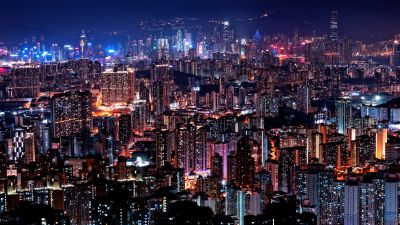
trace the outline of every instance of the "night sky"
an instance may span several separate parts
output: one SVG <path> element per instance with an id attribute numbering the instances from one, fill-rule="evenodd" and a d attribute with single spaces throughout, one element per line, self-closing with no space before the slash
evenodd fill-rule
<path id="1" fill-rule="evenodd" d="M 135 0 L 20 0 L 1 0 L 0 27 L 0 40 L 20 35 L 25 32 L 29 35 L 35 32 L 40 32 L 55 36 L 75 33 L 83 28 L 90 29 L 114 30 L 121 29 L 137 29 L 138 21 L 151 18 L 172 18 L 177 16 L 186 17 L 191 16 L 206 19 L 213 18 L 228 19 L 252 17 L 261 15 L 268 12 L 272 13 L 266 22 L 254 25 L 265 33 L 292 32 L 297 28 L 301 34 L 311 33 L 314 29 L 317 33 L 327 33 L 328 27 L 329 11 L 334 10 L 339 10 L 340 36 L 347 34 L 354 39 L 371 40 L 390 38 L 395 34 L 400 33 L 400 0 L 353 0 L 307 0 L 303 1 L 297 0 L 156 0 L 139 1 Z"/>

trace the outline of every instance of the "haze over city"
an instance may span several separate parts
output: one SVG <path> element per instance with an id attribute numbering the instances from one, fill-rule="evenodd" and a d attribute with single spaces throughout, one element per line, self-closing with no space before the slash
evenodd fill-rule
<path id="1" fill-rule="evenodd" d="M 181 0 L 166 2 L 162 0 L 139 2 L 135 1 L 117 0 L 112 2 L 104 0 L 95 1 L 87 0 L 55 1 L 49 0 L 29 1 L 25 0 L 21 1 L 3 0 L 2 5 L 3 10 L 0 16 L 0 30 L 5 39 L 13 41 L 12 37 L 24 38 L 24 30 L 31 35 L 45 35 L 52 39 L 72 37 L 80 30 L 84 29 L 100 31 L 129 30 L 132 34 L 139 35 L 138 25 L 141 20 L 156 19 L 172 19 L 176 17 L 194 17 L 202 19 L 202 24 L 211 19 L 228 19 L 235 20 L 239 18 L 252 18 L 267 14 L 268 18 L 252 23 L 252 29 L 258 28 L 265 33 L 271 34 L 279 32 L 292 33 L 296 27 L 301 33 L 310 33 L 315 30 L 319 33 L 327 32 L 327 25 L 328 19 L 326 15 L 329 11 L 336 10 L 340 11 L 341 31 L 345 34 L 357 39 L 368 41 L 389 38 L 396 34 L 396 27 L 400 26 L 400 16 L 398 12 L 400 4 L 397 0 L 385 0 L 378 4 L 374 1 L 364 1 L 360 0 L 350 1 L 341 0 L 337 1 L 327 1 L 307 0 L 303 1 L 289 0 L 280 1 L 270 0 L 255 0 L 249 1 L 237 0 L 229 1 L 225 0 L 193 2 Z M 247 35 L 253 30 L 245 29 L 246 25 L 238 24 L 239 28 Z"/>

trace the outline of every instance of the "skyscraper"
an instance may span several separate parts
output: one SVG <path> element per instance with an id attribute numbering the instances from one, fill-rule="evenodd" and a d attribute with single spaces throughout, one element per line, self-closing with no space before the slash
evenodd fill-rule
<path id="1" fill-rule="evenodd" d="M 360 186 L 359 186 L 357 181 L 348 181 L 345 186 L 344 197 L 344 224 L 347 225 L 358 225 L 360 220 L 360 207 L 359 209 L 360 203 Z"/>
<path id="2" fill-rule="evenodd" d="M 350 64 L 352 60 L 353 48 L 353 43 L 351 39 L 346 36 L 341 44 L 340 53 L 340 58 L 341 64 L 345 65 L 349 65 Z"/>
<path id="3" fill-rule="evenodd" d="M 330 17 L 330 31 L 329 35 L 330 47 L 330 51 L 333 52 L 337 53 L 338 37 L 338 12 L 336 11 L 332 11 Z"/>
<path id="4" fill-rule="evenodd" d="M 222 178 L 223 174 L 223 166 L 222 168 L 223 162 L 223 158 L 217 153 L 215 153 L 215 155 L 211 157 L 211 174 L 218 177 L 218 178 Z"/>
<path id="5" fill-rule="evenodd" d="M 86 39 L 86 35 L 84 30 L 82 30 L 82 33 L 80 37 L 80 41 L 81 53 L 81 58 L 83 59 L 85 56 Z"/>
<path id="6" fill-rule="evenodd" d="M 384 217 L 384 224 L 387 225 L 393 225 L 398 224 L 398 216 L 399 206 L 398 202 L 399 202 L 398 198 L 399 194 L 399 182 L 396 180 L 388 180 L 385 184 L 385 196 Z"/>
<path id="7" fill-rule="evenodd" d="M 168 139 L 168 130 L 155 130 L 156 148 L 156 167 L 159 168 L 166 165 L 168 162 L 168 143 L 167 145 Z"/>
<path id="8" fill-rule="evenodd" d="M 184 44 L 183 35 L 181 30 L 178 30 L 177 35 L 176 45 L 176 49 L 179 54 L 183 52 L 184 50 Z"/>
<path id="9" fill-rule="evenodd" d="M 336 114 L 338 129 L 338 133 L 341 134 L 347 134 L 347 129 L 350 124 L 351 114 L 351 103 L 349 99 L 345 98 L 340 98 L 336 103 Z"/>
<path id="10" fill-rule="evenodd" d="M 164 110 L 168 110 L 170 106 L 171 93 L 172 89 L 172 85 L 171 80 L 173 76 L 173 71 L 171 66 L 167 64 L 162 64 L 158 65 L 154 65 L 151 71 L 151 80 L 152 84 L 150 100 L 151 106 L 152 111 L 154 111 L 156 115 L 160 115 Z"/>
<path id="11" fill-rule="evenodd" d="M 331 41 L 337 41 L 338 39 L 338 12 L 336 11 L 332 11 L 330 17 L 330 36 L 329 36 Z"/>
<path id="12" fill-rule="evenodd" d="M 10 76 L 10 83 L 8 89 L 8 96 L 12 98 L 34 98 L 39 94 L 40 90 L 40 78 L 41 72 L 39 67 L 35 66 L 22 66 L 12 69 Z"/>
<path id="13" fill-rule="evenodd" d="M 53 137 L 68 137 L 73 134 L 77 134 L 85 128 L 91 130 L 92 130 L 92 118 L 91 99 L 92 95 L 88 90 L 83 92 L 70 92 L 54 95 L 51 101 L 53 132 Z"/>
<path id="14" fill-rule="evenodd" d="M 239 140 L 237 144 L 236 161 L 237 165 L 236 178 L 236 182 L 239 187 L 244 188 L 252 188 L 254 179 L 255 167 L 255 159 L 253 158 L 253 154 L 254 148 L 259 148 L 259 144 L 254 140 L 248 137 L 244 137 Z"/>
<path id="15" fill-rule="evenodd" d="M 386 146 L 388 139 L 388 129 L 386 128 L 381 128 L 383 129 L 379 129 L 376 133 L 376 141 L 375 146 L 376 148 L 375 153 L 375 157 L 378 159 L 385 159 L 386 151 Z"/>
<path id="16" fill-rule="evenodd" d="M 377 196 L 375 184 L 372 182 L 362 182 L 360 185 L 360 195 L 361 193 L 360 200 L 360 211 L 361 215 L 360 216 L 361 224 L 376 224 L 377 218 Z"/>
<path id="17" fill-rule="evenodd" d="M 25 153 L 24 144 L 25 130 L 21 127 L 16 127 L 14 130 L 14 135 L 12 141 L 12 148 L 10 153 L 9 151 L 9 160 L 11 160 L 15 162 L 19 162 L 21 163 L 23 162 Z"/>
<path id="18" fill-rule="evenodd" d="M 33 132 L 26 132 L 24 138 L 24 152 L 25 152 L 24 156 L 24 160 L 25 164 L 29 164 L 30 162 L 34 162 L 36 158 L 36 146 L 34 134 Z"/>
<path id="19" fill-rule="evenodd" d="M 127 114 L 129 115 L 121 115 L 119 119 L 119 138 L 120 142 L 124 144 L 128 144 L 132 136 L 132 124 L 131 115 Z"/>
<path id="20" fill-rule="evenodd" d="M 129 100 L 134 100 L 135 96 L 134 88 L 135 76 L 135 69 L 130 68 L 126 71 L 115 71 L 117 72 L 109 71 L 103 72 L 101 75 L 101 84 L 102 100 L 102 104 L 107 105 L 111 105 L 117 103 L 122 104 L 126 104 Z"/>
<path id="21" fill-rule="evenodd" d="M 339 51 L 338 30 L 338 12 L 336 11 L 332 11 L 330 17 L 329 33 L 329 37 L 326 44 L 325 58 L 325 62 L 327 65 L 331 65 L 333 66 L 338 64 L 339 62 Z"/>

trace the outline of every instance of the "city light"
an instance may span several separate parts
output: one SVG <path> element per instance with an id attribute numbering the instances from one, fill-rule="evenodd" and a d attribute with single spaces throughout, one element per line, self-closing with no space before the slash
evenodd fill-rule
<path id="1" fill-rule="evenodd" d="M 2 1 L 0 58 L 0 224 L 54 224 L 75 225 L 120 224 L 165 225 L 173 224 L 222 225 L 268 224 L 319 225 L 397 224 L 400 219 L 400 83 L 400 36 L 396 22 L 400 21 L 399 2 L 334 2 L 307 3 L 291 0 L 284 3 L 233 1 L 224 3 L 207 0 L 187 2 L 153 0 L 140 2 L 116 0 L 105 5 L 98 1 L 83 4 L 75 0 L 42 2 L 39 7 L 19 1 Z M 17 19 L 11 12 L 20 12 Z"/>

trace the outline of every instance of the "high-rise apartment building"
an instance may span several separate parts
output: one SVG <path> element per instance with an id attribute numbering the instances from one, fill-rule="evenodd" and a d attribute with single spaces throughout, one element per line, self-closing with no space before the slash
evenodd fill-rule
<path id="1" fill-rule="evenodd" d="M 53 137 L 67 137 L 73 134 L 78 134 L 84 129 L 92 130 L 92 115 L 91 94 L 88 90 L 83 92 L 69 92 L 56 95 L 52 97 L 51 105 L 53 132 Z"/>
<path id="2" fill-rule="evenodd" d="M 119 103 L 120 104 L 126 104 L 130 101 L 133 101 L 135 98 L 134 81 L 135 83 L 135 69 L 130 68 L 126 71 L 106 71 L 101 74 L 101 82 L 102 104 L 105 105 L 111 105 Z"/>

